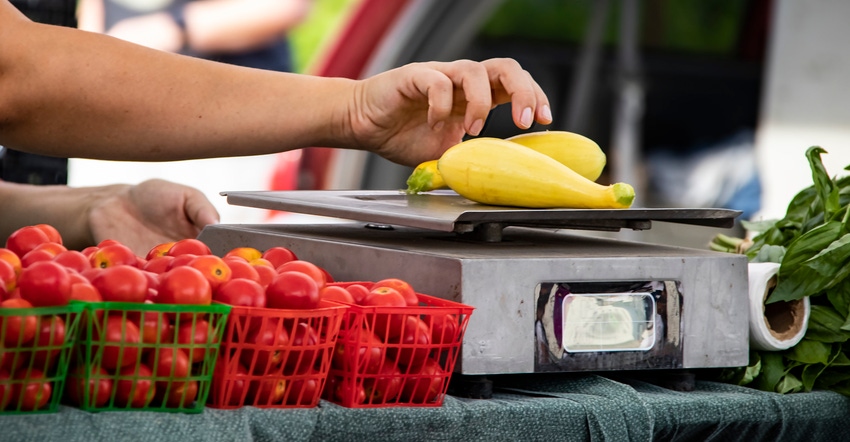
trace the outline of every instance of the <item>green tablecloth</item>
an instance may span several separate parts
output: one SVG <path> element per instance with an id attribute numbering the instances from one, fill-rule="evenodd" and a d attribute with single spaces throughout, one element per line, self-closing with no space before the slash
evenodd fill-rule
<path id="1" fill-rule="evenodd" d="M 323 401 L 314 409 L 258 409 L 251 407 L 234 410 L 207 409 L 201 414 L 182 414 L 139 412 L 114 412 L 90 413 L 63 406 L 56 414 L 0 416 L 0 440 L 22 442 L 125 441 L 341 441 L 423 440 L 448 441 L 639 441 L 660 440 L 835 441 L 850 440 L 850 398 L 829 392 L 816 392 L 781 395 L 721 383 L 697 381 L 695 391 L 678 392 L 637 380 L 615 381 L 604 376 L 562 374 L 499 378 L 492 399 L 480 400 L 447 396 L 441 408 L 412 408 L 350 409 Z"/>

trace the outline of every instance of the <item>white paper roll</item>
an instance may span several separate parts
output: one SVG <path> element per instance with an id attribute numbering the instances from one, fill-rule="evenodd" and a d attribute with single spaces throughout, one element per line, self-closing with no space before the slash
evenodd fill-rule
<path id="1" fill-rule="evenodd" d="M 750 347 L 755 350 L 776 351 L 791 348 L 799 342 L 805 334 L 810 314 L 810 303 L 808 297 L 796 301 L 772 303 L 765 305 L 765 301 L 776 284 L 776 277 L 779 267 L 778 263 L 748 263 L 749 301 L 750 310 L 749 315 Z"/>

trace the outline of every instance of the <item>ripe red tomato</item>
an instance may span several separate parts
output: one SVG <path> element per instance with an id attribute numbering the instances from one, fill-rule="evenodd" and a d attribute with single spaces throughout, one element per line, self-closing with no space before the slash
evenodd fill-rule
<path id="1" fill-rule="evenodd" d="M 403 307 L 407 306 L 407 303 L 403 296 L 395 289 L 388 287 L 374 287 L 360 304 L 366 306 L 389 307 Z"/>
<path id="2" fill-rule="evenodd" d="M 227 257 L 223 259 L 231 269 L 231 279 L 244 278 L 259 282 L 260 281 L 260 277 L 256 269 L 249 262 L 237 257 Z"/>
<path id="3" fill-rule="evenodd" d="M 21 297 L 36 307 L 67 305 L 70 300 L 71 292 L 71 282 L 67 270 L 60 264 L 50 261 L 36 263 L 22 270 L 18 283 Z"/>
<path id="4" fill-rule="evenodd" d="M 210 249 L 206 244 L 199 240 L 194 238 L 187 238 L 176 241 L 168 250 L 167 254 L 171 256 L 177 256 L 185 254 L 204 255 L 211 255 L 212 253 Z"/>
<path id="5" fill-rule="evenodd" d="M 427 319 L 431 329 L 431 342 L 436 345 L 455 342 L 458 337 L 458 332 L 460 327 L 457 316 L 453 314 L 434 314 Z"/>
<path id="6" fill-rule="evenodd" d="M 27 268 L 35 263 L 43 261 L 50 261 L 54 256 L 52 253 L 46 250 L 41 250 L 37 248 L 28 252 L 20 258 L 21 260 L 23 268 Z"/>
<path id="7" fill-rule="evenodd" d="M 142 267 L 143 270 L 154 273 L 159 274 L 163 273 L 169 269 L 172 261 L 177 258 L 170 256 L 157 256 L 149 259 L 147 261 Z"/>
<path id="8" fill-rule="evenodd" d="M 320 298 L 324 300 L 330 300 L 343 303 L 350 304 L 356 304 L 354 298 L 350 292 L 346 289 L 340 286 L 326 285 L 320 292 Z"/>
<path id="9" fill-rule="evenodd" d="M 152 369 L 155 377 L 169 380 L 158 381 L 154 384 L 158 395 L 165 395 L 168 390 L 178 387 L 187 381 L 190 373 L 191 363 L 188 356 L 183 350 L 167 347 L 163 347 L 149 352 L 145 361 L 146 365 Z"/>
<path id="10" fill-rule="evenodd" d="M 352 406 L 365 403 L 367 399 L 367 395 L 364 387 L 361 383 L 355 382 L 353 378 L 349 378 L 340 378 L 333 381 L 333 398 L 345 406 Z"/>
<path id="11" fill-rule="evenodd" d="M 213 379 L 210 386 L 210 395 L 213 399 L 214 403 L 221 406 L 240 406 L 252 400 L 247 396 L 248 390 L 249 374 L 246 368 L 236 361 L 232 361 L 228 364 L 222 361 L 218 361 L 215 365 L 213 372 Z"/>
<path id="12" fill-rule="evenodd" d="M 406 402 L 416 404 L 420 404 L 434 402 L 443 393 L 444 383 L 447 379 L 447 375 L 438 362 L 429 358 L 426 361 L 421 371 L 415 376 L 408 377 L 404 382 L 402 388 L 401 399 Z"/>
<path id="13" fill-rule="evenodd" d="M 286 374 L 303 374 L 308 372 L 315 366 L 318 353 L 315 347 L 320 343 L 320 338 L 317 332 L 310 324 L 302 322 L 296 325 L 290 337 L 290 341 L 292 349 L 287 356 L 284 365 Z"/>
<path id="14" fill-rule="evenodd" d="M 90 282 L 86 281 L 87 282 L 80 282 L 72 284 L 71 291 L 71 300 L 74 300 L 90 302 L 102 302 L 103 300 L 99 292 Z"/>
<path id="15" fill-rule="evenodd" d="M 206 356 L 208 347 L 218 341 L 214 335 L 209 323 L 207 320 L 198 318 L 194 322 L 194 324 L 190 321 L 182 323 L 178 328 L 176 334 L 178 343 L 192 346 L 191 350 L 187 348 L 185 351 L 189 352 L 190 362 L 195 363 L 200 362 L 204 360 Z"/>
<path id="16" fill-rule="evenodd" d="M 138 258 L 132 250 L 127 246 L 119 243 L 109 244 L 110 245 L 101 246 L 89 257 L 92 267 L 105 269 L 105 268 L 113 266 L 126 265 L 136 267 Z"/>
<path id="17" fill-rule="evenodd" d="M 37 246 L 31 251 L 42 250 L 47 252 L 53 256 L 55 256 L 63 252 L 69 250 L 60 243 L 52 241 L 48 241 Z"/>
<path id="18" fill-rule="evenodd" d="M 22 264 L 20 258 L 16 253 L 11 250 L 7 248 L 0 248 L 0 261 L 4 261 L 8 263 L 13 267 L 15 275 L 19 275 L 22 270 Z"/>
<path id="19" fill-rule="evenodd" d="M 49 224 L 37 224 L 34 226 L 43 232 L 47 237 L 49 241 L 61 244 L 63 243 L 62 238 L 60 232 L 56 228 Z"/>
<path id="20" fill-rule="evenodd" d="M 119 373 L 114 385 L 115 392 L 114 401 L 115 405 L 119 407 L 143 408 L 149 405 L 153 399 L 155 394 L 155 389 L 152 378 L 153 374 L 150 368 L 143 364 L 136 365 L 134 364 L 122 368 Z"/>
<path id="21" fill-rule="evenodd" d="M 266 298 L 265 289 L 257 282 L 253 280 L 244 278 L 236 278 L 228 281 L 220 286 L 213 294 L 213 300 L 219 302 L 234 306 L 255 307 L 264 308 L 266 305 Z"/>
<path id="22" fill-rule="evenodd" d="M 307 406 L 314 405 L 318 400 L 320 392 L 320 382 L 317 374 L 316 376 L 301 378 L 296 378 L 289 381 L 285 393 L 284 403 L 291 405 L 296 405 Z"/>
<path id="23" fill-rule="evenodd" d="M 149 250 L 145 256 L 145 259 L 149 261 L 150 260 L 156 257 L 166 256 L 168 251 L 175 244 L 175 240 L 170 242 L 162 243 L 154 246 Z"/>
<path id="24" fill-rule="evenodd" d="M 196 258 L 199 255 L 187 253 L 175 256 L 171 256 L 173 259 L 169 262 L 166 270 L 170 270 L 176 267 L 187 266 L 189 262 Z"/>
<path id="25" fill-rule="evenodd" d="M 376 335 L 384 341 L 392 334 L 394 330 L 400 330 L 404 320 L 405 315 L 396 312 L 390 313 L 385 310 L 379 311 L 367 317 L 367 321 L 373 325 L 373 330 Z M 361 305 L 372 307 L 390 307 L 394 308 L 407 307 L 407 303 L 397 290 L 387 287 L 377 287 L 372 289 L 366 297 L 361 301 Z"/>
<path id="26" fill-rule="evenodd" d="M 351 342 L 345 339 L 338 339 L 331 362 L 333 368 L 341 369 L 350 372 L 354 372 L 368 374 L 375 374 L 379 372 L 383 361 L 386 357 L 386 345 L 373 333 L 365 329 L 361 329 L 359 343 Z"/>
<path id="27" fill-rule="evenodd" d="M 253 398 L 251 405 L 258 407 L 266 407 L 282 403 L 286 392 L 286 381 L 279 378 L 277 379 L 260 379 L 249 382 L 248 398 Z"/>
<path id="28" fill-rule="evenodd" d="M 44 408 L 48 403 L 52 394 L 52 386 L 51 382 L 45 380 L 45 374 L 40 370 L 34 368 L 29 370 L 21 370 L 14 375 L 15 380 L 24 380 L 24 381 L 13 385 L 13 397 L 19 401 L 17 409 L 23 411 L 32 411 Z"/>
<path id="29" fill-rule="evenodd" d="M 316 283 L 315 279 L 304 273 L 295 271 L 284 271 L 276 276 L 266 289 L 266 304 L 268 308 L 289 309 L 313 309 L 318 307 L 320 300 L 319 287 Z"/>
<path id="30" fill-rule="evenodd" d="M 230 280 L 232 275 L 230 267 L 220 257 L 213 255 L 200 255 L 187 263 L 187 265 L 198 269 L 208 280 L 213 291 L 215 291 L 221 284 Z"/>
<path id="31" fill-rule="evenodd" d="M 0 316 L 0 334 L 4 334 L 4 345 L 9 348 L 17 348 L 28 344 L 33 341 L 37 333 L 37 317 L 34 315 L 10 315 L 6 316 Z M 10 309 L 33 308 L 31 303 L 23 299 L 8 299 L 0 303 L 0 309 Z"/>
<path id="32" fill-rule="evenodd" d="M 209 305 L 212 300 L 212 290 L 209 282 L 205 276 L 198 270 L 192 267 L 186 266 L 179 266 L 173 268 L 160 276 L 160 284 L 157 297 L 157 303 L 172 304 Z"/>
<path id="33" fill-rule="evenodd" d="M 243 259 L 247 262 L 250 262 L 258 258 L 262 258 L 262 252 L 256 248 L 250 247 L 236 247 L 226 252 L 223 258 L 228 258 L 235 257 Z"/>
<path id="34" fill-rule="evenodd" d="M 169 395 L 166 399 L 166 406 L 172 408 L 191 408 L 197 397 L 199 385 L 199 382 L 195 380 L 191 380 L 183 383 L 180 385 L 173 386 Z"/>
<path id="35" fill-rule="evenodd" d="M 263 252 L 261 257 L 269 261 L 275 269 L 286 262 L 297 260 L 296 254 L 286 247 L 278 246 L 268 248 L 265 252 Z"/>
<path id="36" fill-rule="evenodd" d="M 290 344 L 290 336 L 285 327 L 278 321 L 262 321 L 260 325 L 250 332 L 243 343 L 251 345 L 242 349 L 239 355 L 239 361 L 248 371 L 257 375 L 264 375 L 278 372 L 283 362 L 284 355 Z"/>
<path id="37" fill-rule="evenodd" d="M 408 369 L 408 372 L 419 370 L 427 359 L 432 348 L 431 341 L 431 333 L 427 324 L 417 316 L 405 316 L 403 327 L 394 335 L 391 329 L 390 342 L 401 344 L 401 346 L 390 346 L 387 351 L 389 357 L 397 361 L 399 365 Z"/>
<path id="38" fill-rule="evenodd" d="M 361 284 L 352 284 L 345 287 L 351 294 L 354 299 L 355 303 L 362 304 L 363 299 L 369 294 L 370 288 L 367 287 Z"/>
<path id="39" fill-rule="evenodd" d="M 74 405 L 92 408 L 102 407 L 106 405 L 112 396 L 113 388 L 113 381 L 111 377 L 103 368 L 96 366 L 91 366 L 89 375 L 86 376 L 85 366 L 80 365 L 68 374 L 68 378 L 66 384 L 66 394 Z M 84 399 L 86 394 L 88 394 L 88 400 Z"/>
<path id="40" fill-rule="evenodd" d="M 267 287 L 271 282 L 277 275 L 278 273 L 275 269 L 270 266 L 259 264 L 252 264 L 258 275 L 258 281 L 263 287 Z"/>
<path id="41" fill-rule="evenodd" d="M 379 287 L 389 287 L 394 289 L 400 293 L 404 298 L 407 304 L 411 306 L 419 306 L 419 301 L 416 292 L 412 286 L 406 281 L 396 278 L 388 278 L 376 282 L 372 287 L 373 290 Z"/>
<path id="42" fill-rule="evenodd" d="M 39 328 L 33 345 L 44 349 L 32 352 L 32 362 L 31 366 L 40 369 L 45 372 L 49 372 L 58 360 L 59 355 L 65 342 L 66 332 L 65 321 L 59 316 L 51 315 L 41 316 Z"/>
<path id="43" fill-rule="evenodd" d="M 148 344 L 161 344 L 174 342 L 174 329 L 166 313 L 154 311 L 147 311 L 143 313 L 143 318 L 140 325 L 142 342 Z"/>
<path id="44" fill-rule="evenodd" d="M 383 362 L 377 376 L 364 378 L 363 385 L 369 402 L 375 404 L 383 404 L 395 401 L 398 397 L 401 391 L 403 379 L 403 375 L 400 369 L 393 361 L 388 359 Z"/>
<path id="45" fill-rule="evenodd" d="M 0 285 L 4 289 L 4 293 L 9 291 L 14 290 L 17 285 L 17 275 L 15 270 L 13 266 L 8 262 L 4 260 L 0 259 Z"/>
<path id="46" fill-rule="evenodd" d="M 99 292 L 104 301 L 113 302 L 130 302 L 141 303 L 145 301 L 149 288 L 148 278 L 142 270 L 130 265 L 115 265 L 104 268 L 95 275 L 91 283 Z"/>
<path id="47" fill-rule="evenodd" d="M 315 281 L 319 289 L 325 286 L 327 282 L 327 279 L 324 271 L 318 266 L 312 262 L 301 260 L 294 260 L 285 263 L 280 266 L 276 267 L 277 272 L 280 273 L 290 271 L 300 272 L 308 275 Z"/>
<path id="48" fill-rule="evenodd" d="M 72 269 L 78 272 L 81 272 L 92 267 L 91 263 L 89 258 L 85 256 L 82 252 L 74 250 L 67 250 L 60 253 L 53 257 L 53 261 L 63 265 L 64 267 Z"/>
<path id="49" fill-rule="evenodd" d="M 14 252 L 18 257 L 22 257 L 28 252 L 32 250 L 37 246 L 50 240 L 46 234 L 39 228 L 35 226 L 25 226 L 14 231 L 6 240 L 6 248 Z"/>
<path id="50" fill-rule="evenodd" d="M 141 334 L 138 326 L 131 321 L 125 319 L 118 315 L 109 315 L 106 319 L 105 327 L 102 332 L 95 326 L 95 341 L 94 346 L 96 355 L 99 350 L 99 346 L 103 347 L 101 366 L 108 370 L 112 371 L 119 367 L 123 367 L 136 363 L 140 349 L 138 345 L 124 345 L 127 344 L 138 344 L 141 340 Z"/>

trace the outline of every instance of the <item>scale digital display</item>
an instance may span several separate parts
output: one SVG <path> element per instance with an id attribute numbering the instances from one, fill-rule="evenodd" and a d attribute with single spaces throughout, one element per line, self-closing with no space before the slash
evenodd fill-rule
<path id="1" fill-rule="evenodd" d="M 568 352 L 649 350 L 653 347 L 655 340 L 655 301 L 651 295 L 636 293 L 617 293 L 613 294 L 568 294 L 563 301 L 561 340 L 564 350 Z"/>
<path id="2" fill-rule="evenodd" d="M 681 332 L 682 297 L 683 289 L 680 280 L 639 280 L 635 281 L 595 281 L 545 282 L 537 284 L 535 291 L 537 314 L 535 325 L 535 367 L 536 371 L 587 370 L 664 368 L 677 368 L 681 366 L 682 337 Z"/>

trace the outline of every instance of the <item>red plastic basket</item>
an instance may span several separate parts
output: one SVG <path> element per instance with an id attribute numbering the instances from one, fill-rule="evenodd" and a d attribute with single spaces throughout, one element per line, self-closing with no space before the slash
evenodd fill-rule
<path id="1" fill-rule="evenodd" d="M 49 413 L 57 411 L 66 378 L 71 350 L 74 344 L 84 305 L 76 302 L 68 306 L 12 309 L 0 309 L 0 414 L 16 414 Z"/>
<path id="2" fill-rule="evenodd" d="M 350 408 L 405 407 L 437 407 L 442 405 L 473 307 L 418 293 L 419 306 L 399 307 L 370 307 L 351 305 L 343 320 L 323 398 Z M 370 282 L 341 282 L 332 284 L 346 287 L 355 283 L 371 287 Z"/>
<path id="3" fill-rule="evenodd" d="M 337 303 L 322 301 L 319 308 L 306 310 L 233 307 L 227 324 L 219 358 L 214 371 L 208 406 L 212 408 L 236 408 L 247 406 L 262 408 L 309 408 L 317 405 L 326 382 L 331 356 L 336 343 L 342 319 L 348 307 Z"/>

